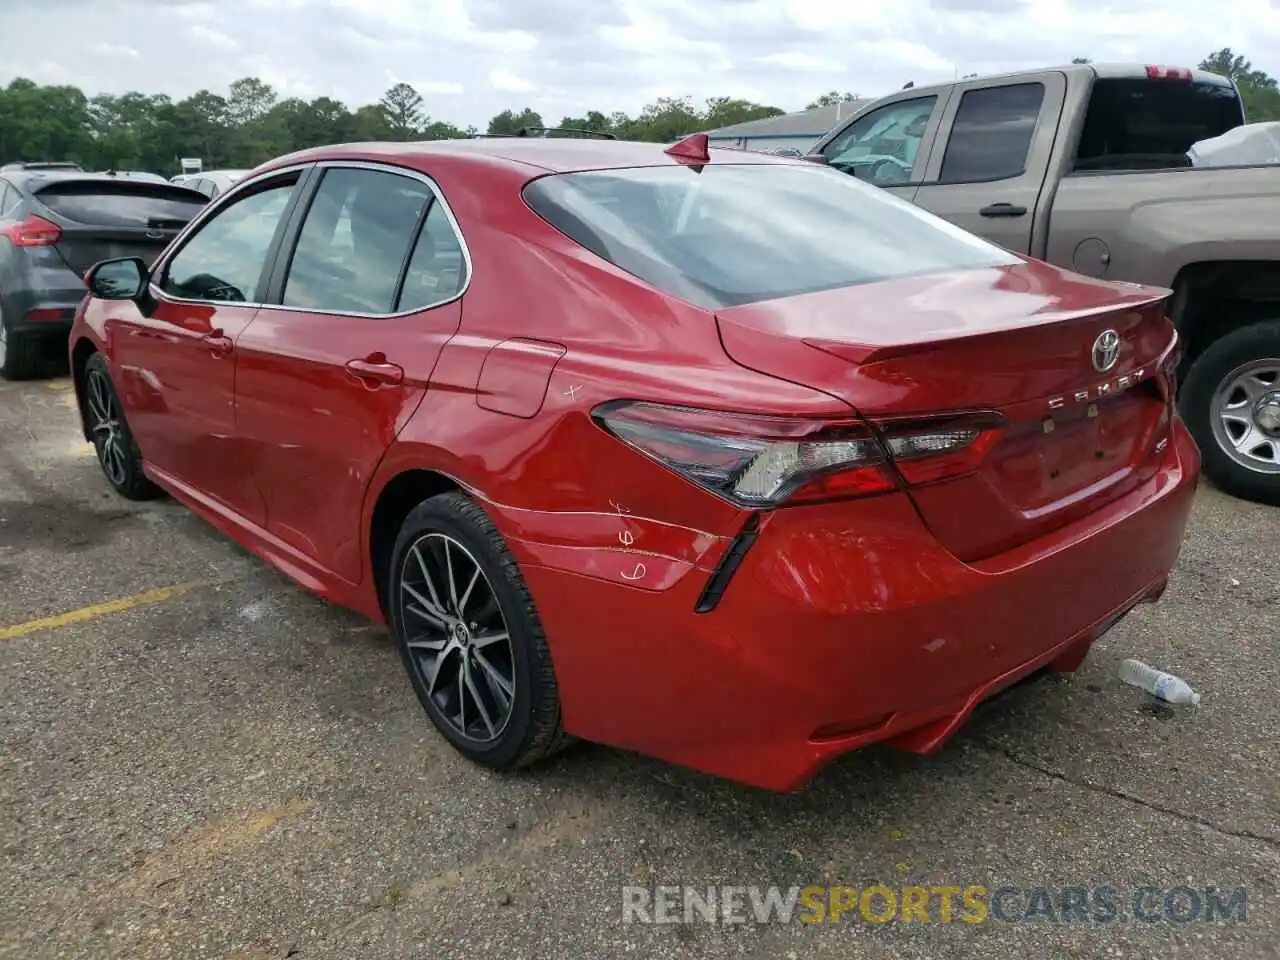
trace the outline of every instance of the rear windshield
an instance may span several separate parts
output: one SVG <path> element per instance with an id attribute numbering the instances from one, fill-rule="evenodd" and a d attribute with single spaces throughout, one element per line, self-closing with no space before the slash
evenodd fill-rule
<path id="1" fill-rule="evenodd" d="M 1186 152 L 1195 142 L 1219 136 L 1244 123 L 1242 104 L 1235 89 L 1228 84 L 1170 79 L 1120 78 L 1098 78 L 1093 85 L 1074 169 L 1082 171 L 1161 169 L 1192 166 Z"/>
<path id="2" fill-rule="evenodd" d="M 57 214 L 76 223 L 99 226 L 137 227 L 162 226 L 190 221 L 207 202 L 206 198 L 192 191 L 171 185 L 134 180 L 97 181 L 57 180 L 35 191 L 40 202 Z"/>
<path id="3" fill-rule="evenodd" d="M 684 165 L 554 174 L 531 182 L 524 191 L 532 210 L 579 244 L 658 289 L 709 309 L 714 309 L 923 273 L 1019 263 L 1008 253 L 884 191 L 827 168 L 809 164 L 711 165 L 698 170 Z"/>

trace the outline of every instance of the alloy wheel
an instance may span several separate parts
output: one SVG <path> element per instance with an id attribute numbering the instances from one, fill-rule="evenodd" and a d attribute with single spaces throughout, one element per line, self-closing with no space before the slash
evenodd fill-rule
<path id="1" fill-rule="evenodd" d="M 127 479 L 127 454 L 116 402 L 109 383 L 104 375 L 96 370 L 90 370 L 86 382 L 86 391 L 90 417 L 90 425 L 101 465 L 109 481 L 116 487 L 124 486 Z"/>
<path id="2" fill-rule="evenodd" d="M 1260 359 L 1241 365 L 1223 378 L 1212 399 L 1212 427 L 1215 439 L 1223 451 L 1239 465 L 1255 472 L 1267 474 L 1280 474 L 1280 359 Z"/>
<path id="3" fill-rule="evenodd" d="M 7 358 L 7 331 L 4 324 L 3 315 L 0 313 L 0 369 L 3 369 Z"/>
<path id="4" fill-rule="evenodd" d="M 502 734 L 511 718 L 516 694 L 514 654 L 509 630 L 495 591 L 474 555 L 455 538 L 435 532 L 422 535 L 406 552 L 400 575 L 397 601 L 411 663 L 438 714 L 460 737 L 477 744 L 492 742 Z"/>

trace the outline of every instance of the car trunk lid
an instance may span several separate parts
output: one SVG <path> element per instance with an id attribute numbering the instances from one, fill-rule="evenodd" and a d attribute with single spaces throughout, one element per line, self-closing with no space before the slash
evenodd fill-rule
<path id="1" fill-rule="evenodd" d="M 724 348 L 739 363 L 768 374 L 821 389 L 849 402 L 862 416 L 881 424 L 945 414 L 997 415 L 1004 423 L 998 439 L 975 470 L 909 488 L 918 512 L 940 541 L 960 558 L 970 562 L 1007 550 L 1077 519 L 1140 484 L 1156 470 L 1172 417 L 1172 383 L 1166 368 L 1176 337 L 1164 314 L 1167 289 L 1093 281 L 1036 261 L 1014 266 L 958 271 L 848 287 L 719 310 L 717 316 Z"/>

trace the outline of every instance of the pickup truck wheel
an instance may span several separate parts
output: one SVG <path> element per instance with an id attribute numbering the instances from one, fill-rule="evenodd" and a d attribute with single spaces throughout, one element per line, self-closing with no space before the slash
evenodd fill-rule
<path id="1" fill-rule="evenodd" d="M 1201 450 L 1204 472 L 1218 487 L 1231 494 L 1252 501 L 1280 505 L 1280 319 L 1240 328 L 1211 344 L 1192 364 L 1179 398 L 1181 414 Z"/>

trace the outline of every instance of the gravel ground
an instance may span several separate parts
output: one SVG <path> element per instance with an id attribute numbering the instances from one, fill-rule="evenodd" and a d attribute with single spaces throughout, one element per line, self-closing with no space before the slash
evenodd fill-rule
<path id="1" fill-rule="evenodd" d="M 767 795 L 608 749 L 584 746 L 519 777 L 489 774 L 460 760 L 433 731 L 416 702 L 384 632 L 299 590 L 170 501 L 133 505 L 112 496 L 75 428 L 68 382 L 0 385 L 0 848 L 0 957 L 224 958 L 667 957 L 841 958 L 1202 957 L 1214 960 L 1280 956 L 1280 739 L 1276 737 L 1280 680 L 1280 513 L 1202 489 L 1179 571 L 1163 602 L 1136 612 L 1101 642 L 1077 675 L 1025 684 L 989 706 L 940 754 L 929 759 L 872 750 L 842 759 L 796 796 Z M 1034 888 L 1114 886 L 1123 913 L 1135 887 L 1247 888 L 1244 921 L 953 921 L 868 923 L 854 911 L 835 924 L 623 924 L 622 886 L 673 884 L 1017 886 L 1004 915 L 1021 914 Z M 1134 655 L 1184 676 L 1205 695 L 1199 710 L 1168 710 L 1115 680 L 1119 660 Z M 167 587 L 131 605 L 91 606 Z M 90 606 L 81 619 L 40 620 Z"/>

